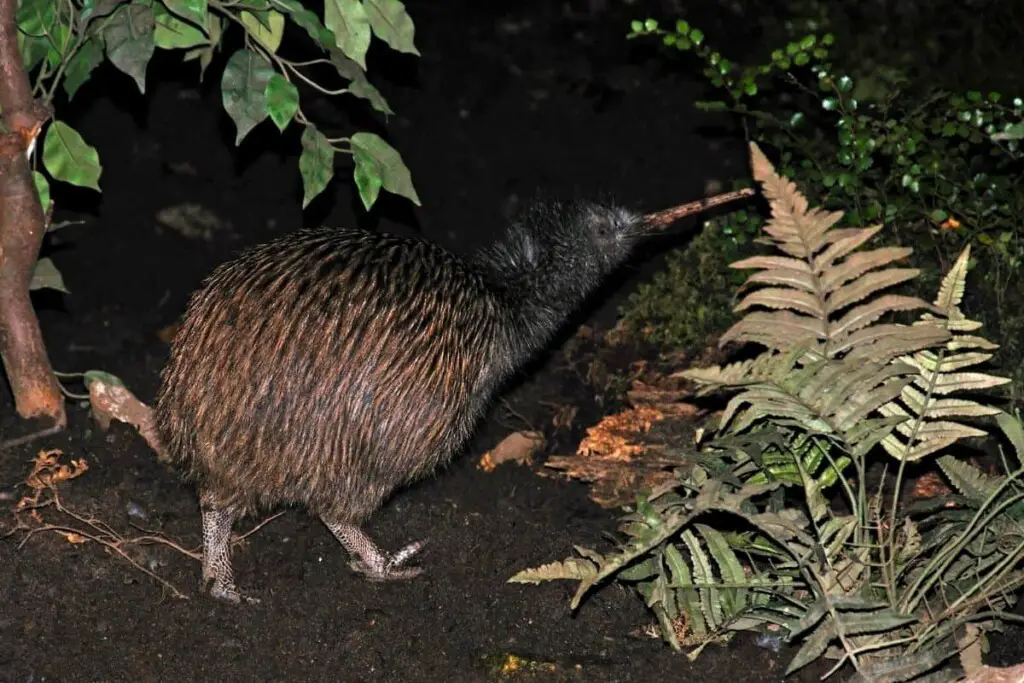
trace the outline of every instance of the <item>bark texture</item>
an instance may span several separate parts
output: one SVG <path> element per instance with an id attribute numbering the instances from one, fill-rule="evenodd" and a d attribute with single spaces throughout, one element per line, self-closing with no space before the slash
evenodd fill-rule
<path id="1" fill-rule="evenodd" d="M 46 220 L 35 191 L 26 151 L 49 116 L 48 107 L 32 98 L 29 82 L 17 47 L 16 0 L 0 0 L 0 107 L 3 129 L 0 133 L 0 356 L 14 395 L 16 411 L 22 418 L 41 418 L 60 428 L 66 425 L 64 401 L 51 367 L 36 314 L 31 304 L 29 287 L 41 244 L 46 230 Z"/>

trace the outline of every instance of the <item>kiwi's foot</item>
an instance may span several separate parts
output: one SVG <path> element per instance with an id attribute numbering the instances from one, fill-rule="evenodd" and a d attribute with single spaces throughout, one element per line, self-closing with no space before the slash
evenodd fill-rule
<path id="1" fill-rule="evenodd" d="M 260 598 L 239 591 L 237 587 L 232 583 L 224 583 L 214 578 L 213 582 L 204 579 L 202 589 L 214 598 L 226 602 L 234 604 L 260 604 Z"/>
<path id="2" fill-rule="evenodd" d="M 202 523 L 203 541 L 202 590 L 217 599 L 236 604 L 256 604 L 260 602 L 258 598 L 241 593 L 235 585 L 230 557 L 229 541 L 232 527 L 238 516 L 234 509 L 220 509 L 204 508 L 202 512 Z"/>
<path id="3" fill-rule="evenodd" d="M 325 524 L 353 558 L 349 565 L 355 571 L 372 581 L 391 581 L 411 579 L 423 573 L 423 567 L 405 567 L 407 562 L 419 553 L 426 544 L 425 540 L 417 541 L 409 544 L 392 554 L 382 550 L 357 526 L 350 524 L 328 522 L 324 519 Z"/>

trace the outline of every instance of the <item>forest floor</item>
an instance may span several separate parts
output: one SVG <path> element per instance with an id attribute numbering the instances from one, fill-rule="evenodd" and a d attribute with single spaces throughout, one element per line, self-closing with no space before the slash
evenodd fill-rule
<path id="1" fill-rule="evenodd" d="M 244 246 L 316 222 L 420 234 L 462 254 L 493 240 L 508 205 L 535 193 L 612 195 L 629 206 L 648 211 L 704 196 L 706 189 L 747 173 L 743 141 L 714 136 L 708 126 L 722 124 L 693 109 L 701 88 L 625 37 L 631 15 L 620 10 L 568 19 L 557 2 L 410 2 L 421 60 L 371 52 L 371 76 L 397 112 L 385 129 L 411 169 L 423 207 L 383 195 L 380 213 L 368 218 L 357 205 L 347 168 L 341 166 L 328 192 L 302 212 L 296 133 L 280 136 L 266 123 L 235 149 L 233 128 L 219 103 L 219 72 L 199 86 L 190 66 L 183 78 L 170 61 L 151 65 L 146 97 L 124 76 L 108 67 L 60 114 L 97 147 L 104 167 L 101 196 L 66 190 L 56 198 L 84 223 L 63 228 L 46 244 L 71 294 L 40 293 L 36 298 L 52 362 L 63 372 L 99 369 L 118 375 L 142 401 L 151 402 L 168 349 L 164 335 L 206 273 Z M 743 634 L 727 646 L 710 645 L 693 663 L 647 632 L 654 621 L 635 594 L 615 585 L 595 591 L 574 615 L 568 608 L 575 584 L 509 585 L 514 572 L 571 555 L 573 543 L 593 546 L 616 527 L 615 513 L 589 501 L 587 485 L 539 475 L 540 465 L 502 464 L 490 472 L 478 466 L 482 455 L 515 430 L 540 429 L 547 438 L 546 453 L 572 453 L 586 430 L 612 408 L 586 379 L 588 344 L 566 344 L 583 325 L 608 330 L 625 295 L 658 265 L 657 253 L 638 260 L 495 405 L 462 456 L 450 468 L 394 497 L 369 523 L 367 531 L 388 549 L 426 537 L 425 574 L 411 582 L 372 584 L 350 572 L 344 552 L 320 523 L 295 509 L 275 518 L 235 547 L 234 562 L 239 584 L 263 598 L 258 606 L 231 606 L 198 593 L 199 561 L 167 545 L 130 546 L 135 566 L 96 542 L 73 543 L 61 533 L 13 533 L 0 543 L 0 683 L 103 681 L 498 681 L 493 668 L 513 655 L 548 665 L 506 676 L 507 681 L 780 681 L 792 650 L 772 651 Z M 44 508 L 44 521 L 87 529 L 84 519 L 102 522 L 122 538 L 157 533 L 194 552 L 200 545 L 198 505 L 193 491 L 123 422 L 99 431 L 86 405 L 72 401 L 68 431 L 0 452 L 0 504 L 9 509 L 26 491 L 21 485 L 40 450 L 59 449 L 62 463 L 84 458 L 89 470 L 60 486 L 61 502 L 78 520 Z M 16 418 L 6 385 L 0 393 L 0 442 L 33 429 Z M 1023 658 L 1020 640 L 998 641 L 992 664 L 1010 664 Z M 552 418 L 564 404 L 578 409 L 570 426 L 554 427 Z M 308 107 L 310 116 L 346 120 L 325 101 Z M 791 680 L 815 681 L 824 669 L 811 667 Z M 10 531 L 15 518 L 4 512 L 0 532 Z"/>

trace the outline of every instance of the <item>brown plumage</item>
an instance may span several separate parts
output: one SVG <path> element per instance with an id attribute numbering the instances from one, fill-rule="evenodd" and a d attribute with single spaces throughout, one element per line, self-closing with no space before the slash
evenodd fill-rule
<path id="1" fill-rule="evenodd" d="M 555 202 L 533 205 L 496 245 L 467 260 L 422 240 L 351 229 L 307 228 L 243 252 L 238 258 L 217 268 L 192 298 L 175 339 L 156 402 L 157 425 L 167 451 L 198 486 L 203 514 L 204 581 L 213 581 L 212 595 L 235 601 L 243 598 L 233 583 L 227 540 L 233 523 L 242 515 L 284 504 L 300 504 L 319 517 L 358 560 L 357 567 L 374 579 L 408 578 L 421 570 L 402 566 L 422 545 L 413 543 L 393 555 L 380 551 L 359 527 L 394 490 L 426 474 L 459 452 L 499 385 L 550 338 L 562 321 L 628 253 L 643 221 L 625 210 L 584 202 Z"/>

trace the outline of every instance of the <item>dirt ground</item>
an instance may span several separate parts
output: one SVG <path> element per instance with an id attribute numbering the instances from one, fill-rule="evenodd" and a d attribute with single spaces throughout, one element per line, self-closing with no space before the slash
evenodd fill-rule
<path id="1" fill-rule="evenodd" d="M 462 254 L 493 240 L 507 206 L 538 191 L 613 196 L 630 206 L 652 210 L 701 196 L 707 184 L 746 173 L 742 142 L 714 136 L 691 103 L 702 95 L 698 85 L 626 38 L 630 9 L 568 19 L 557 2 L 409 2 L 422 59 L 408 59 L 374 48 L 370 74 L 396 111 L 385 130 L 412 170 L 423 208 L 382 195 L 381 215 L 368 218 L 357 205 L 347 167 L 340 165 L 332 187 L 303 214 L 297 164 L 298 140 L 263 123 L 238 150 L 216 88 L 219 71 L 198 87 L 193 70 L 175 75 L 172 60 L 154 61 L 145 98 L 109 66 L 60 113 L 101 152 L 103 195 L 63 189 L 55 198 L 83 223 L 56 232 L 45 249 L 62 271 L 71 295 L 41 294 L 36 298 L 52 361 L 63 372 L 103 369 L 120 377 L 144 401 L 151 402 L 168 349 L 157 333 L 174 320 L 203 275 L 245 245 L 316 222 L 422 234 Z M 652 621 L 635 595 L 613 585 L 595 593 L 574 616 L 568 610 L 573 584 L 512 585 L 505 580 L 519 569 L 566 557 L 575 543 L 594 546 L 615 526 L 615 515 L 589 502 L 583 485 L 539 477 L 528 467 L 508 463 L 487 474 L 476 466 L 480 456 L 513 430 L 534 426 L 547 431 L 550 451 L 570 452 L 602 410 L 555 346 L 496 404 L 463 455 L 449 469 L 393 498 L 366 530 L 388 549 L 426 537 L 425 574 L 412 582 L 373 584 L 350 572 L 345 554 L 323 526 L 300 511 L 288 511 L 247 538 L 233 553 L 238 582 L 264 600 L 257 606 L 232 607 L 198 594 L 199 562 L 166 546 L 147 546 L 132 557 L 185 594 L 176 599 L 164 585 L 94 543 L 70 543 L 58 534 L 14 535 L 0 542 L 0 683 L 103 681 L 493 681 L 492 664 L 511 654 L 554 665 L 550 669 L 515 674 L 510 681 L 779 681 L 792 651 L 764 649 L 744 635 L 727 648 L 711 646 L 693 663 L 643 632 Z M 83 457 L 90 470 L 61 487 L 63 504 L 77 513 L 103 520 L 124 536 L 156 531 L 195 551 L 200 542 L 196 495 L 123 423 L 99 432 L 82 404 L 71 401 L 68 431 L 0 453 L 0 502 L 7 508 L 26 491 L 18 487 L 40 449 L 61 449 L 64 462 Z M 560 344 L 582 323 L 610 326 L 620 299 L 657 266 L 657 254 L 634 263 L 560 338 Z M 16 419 L 6 385 L 0 393 L 0 440 L 26 434 L 32 427 Z M 347 114 L 326 100 L 306 105 L 312 119 L 345 125 Z M 549 426 L 555 404 L 580 406 L 573 428 L 556 432 Z M 1018 662 L 1024 651 L 997 640 L 994 664 Z M 823 670 L 811 668 L 792 680 L 816 680 Z M 652 2 L 635 14 L 661 11 Z"/>

